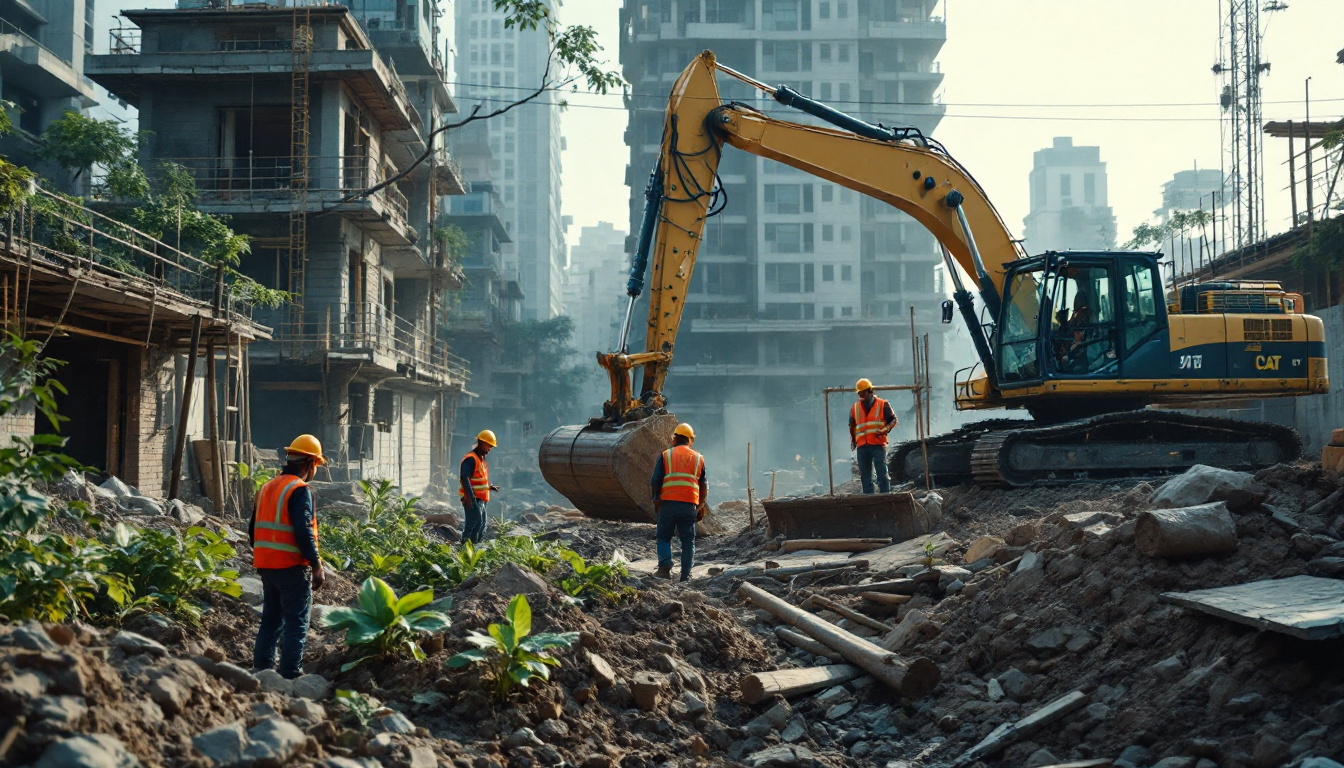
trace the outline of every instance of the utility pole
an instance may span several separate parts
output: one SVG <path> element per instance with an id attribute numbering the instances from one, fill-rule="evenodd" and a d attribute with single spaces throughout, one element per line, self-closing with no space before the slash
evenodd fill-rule
<path id="1" fill-rule="evenodd" d="M 1314 221 L 1313 177 L 1312 158 L 1310 108 L 1310 83 L 1311 77 L 1307 77 L 1304 82 L 1305 94 L 1305 172 L 1307 223 L 1309 237 Z"/>

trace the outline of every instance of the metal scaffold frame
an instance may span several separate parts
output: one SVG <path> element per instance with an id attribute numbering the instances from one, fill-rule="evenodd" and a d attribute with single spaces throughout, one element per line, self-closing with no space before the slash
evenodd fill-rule
<path id="1" fill-rule="evenodd" d="M 309 183 L 310 103 L 310 70 L 313 39 L 310 7 L 305 3 L 295 2 L 292 20 L 291 126 L 291 172 L 289 226 L 289 272 L 288 289 L 292 295 L 290 303 L 291 332 L 299 331 L 304 318 L 305 280 L 307 253 L 307 211 Z"/>

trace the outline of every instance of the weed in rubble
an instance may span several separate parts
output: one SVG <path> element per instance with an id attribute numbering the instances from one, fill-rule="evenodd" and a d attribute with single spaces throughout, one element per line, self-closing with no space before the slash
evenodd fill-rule
<path id="1" fill-rule="evenodd" d="M 345 707 L 355 718 L 364 729 L 370 727 L 376 718 L 380 707 L 375 700 L 357 691 L 342 689 L 338 689 L 335 693 L 335 701 Z"/>
<path id="2" fill-rule="evenodd" d="M 581 555 L 564 548 L 559 555 L 572 567 L 572 574 L 559 580 L 558 585 L 569 597 L 580 602 L 591 596 L 596 595 L 617 603 L 636 592 L 624 583 L 624 579 L 629 577 L 628 562 L 620 550 L 616 550 L 610 560 L 604 563 L 588 563 Z"/>
<path id="3" fill-rule="evenodd" d="M 443 631 L 452 624 L 446 613 L 423 608 L 433 601 L 433 591 L 427 590 L 409 593 L 398 598 L 394 590 L 382 579 L 370 576 L 361 586 L 356 607 L 344 607 L 333 609 L 323 617 L 323 624 L 328 628 L 346 631 L 345 642 L 346 646 L 367 648 L 370 652 L 356 660 L 342 665 L 341 670 L 345 671 L 373 657 L 392 658 L 406 651 L 419 662 L 427 658 L 419 643 L 419 635 Z"/>
<path id="4" fill-rule="evenodd" d="M 189 528 L 183 536 L 172 530 L 140 529 L 119 522 L 104 542 L 107 549 L 104 564 L 108 571 L 125 579 L 130 600 L 119 603 L 124 616 L 139 612 L 165 612 L 190 621 L 199 621 L 203 607 L 195 596 L 212 591 L 236 597 L 241 597 L 241 586 L 237 583 L 238 572 L 224 567 L 224 562 L 236 556 L 236 551 L 221 534 L 199 527 Z"/>
<path id="5" fill-rule="evenodd" d="M 371 563 L 369 571 L 370 575 L 381 577 L 387 576 L 405 560 L 404 556 L 396 555 L 391 555 L 385 556 L 375 553 L 371 553 Z"/>
<path id="6" fill-rule="evenodd" d="M 550 675 L 550 667 L 560 667 L 560 661 L 552 654 L 551 649 L 568 650 L 577 641 L 579 632 L 531 634 L 531 610 L 525 595 L 519 594 L 512 598 L 506 611 L 506 624 L 489 624 L 486 634 L 474 631 L 465 638 L 477 648 L 458 653 L 447 661 L 449 668 L 461 668 L 477 663 L 486 663 L 496 699 L 501 702 L 507 701 L 515 685 L 527 687 L 535 676 L 546 682 Z"/>
<path id="7" fill-rule="evenodd" d="M 253 497 L 260 493 L 262 487 L 280 473 L 278 468 L 267 467 L 263 464 L 250 465 L 244 462 L 234 462 L 230 464 L 233 470 L 235 479 L 242 481 L 251 481 L 253 488 Z"/>
<path id="8" fill-rule="evenodd" d="M 98 541 L 56 534 L 20 535 L 6 532 L 0 540 L 0 614 L 11 620 L 34 619 L 51 622 L 64 622 L 76 616 L 88 616 L 88 606 L 103 594 L 120 609 L 130 600 L 130 587 L 125 577 L 106 571 L 107 550 Z"/>

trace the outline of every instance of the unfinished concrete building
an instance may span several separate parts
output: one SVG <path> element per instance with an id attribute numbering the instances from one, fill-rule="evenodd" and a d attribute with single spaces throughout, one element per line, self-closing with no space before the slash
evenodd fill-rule
<path id="1" fill-rule="evenodd" d="M 400 177 L 427 148 L 430 133 L 455 107 L 447 90 L 434 32 L 436 4 L 367 0 L 356 13 L 343 5 L 283 2 L 226 7 L 128 11 L 128 26 L 114 31 L 111 53 L 91 58 L 89 76 L 139 109 L 141 128 L 151 132 L 139 159 L 151 170 L 171 162 L 192 172 L 204 211 L 231 217 L 231 226 L 253 239 L 241 270 L 264 285 L 292 293 L 289 305 L 257 314 L 260 321 L 275 328 L 274 342 L 255 346 L 251 354 L 252 441 L 261 448 L 277 448 L 302 431 L 322 438 L 333 479 L 390 478 L 408 491 L 422 494 L 447 477 L 450 401 L 468 373 L 437 336 L 438 295 L 461 279 L 431 236 L 437 198 L 464 191 L 447 151 L 437 151 L 407 175 Z"/>

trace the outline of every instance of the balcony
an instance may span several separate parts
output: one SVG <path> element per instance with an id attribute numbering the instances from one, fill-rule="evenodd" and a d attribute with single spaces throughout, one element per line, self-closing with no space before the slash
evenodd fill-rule
<path id="1" fill-rule="evenodd" d="M 437 339 L 420 327 L 378 305 L 367 304 L 343 316 L 335 309 L 287 314 L 276 326 L 273 342 L 252 346 L 253 355 L 305 362 L 334 361 L 366 363 L 411 379 L 441 387 L 464 386 L 469 376 L 467 361 L 451 353 L 447 343 Z"/>
<path id="2" fill-rule="evenodd" d="M 902 20 L 870 21 L 861 26 L 861 34 L 870 39 L 932 40 L 942 42 L 946 42 L 946 23 L 936 18 L 930 21 Z"/>
<path id="3" fill-rule="evenodd" d="M 392 185 L 368 197 L 353 198 L 360 192 L 381 181 L 380 168 L 373 158 L 361 155 L 331 158 L 310 158 L 308 164 L 308 193 L 305 205 L 308 212 L 333 211 L 360 223 L 382 244 L 395 247 L 414 246 L 420 235 L 408 223 L 408 199 Z M 191 173 L 200 194 L 199 205 L 210 212 L 231 215 L 266 214 L 286 214 L 290 211 L 294 178 L 293 158 L 286 156 L 242 158 L 153 158 L 153 164 L 171 163 Z M 100 198 L 107 190 L 95 180 L 94 195 Z"/>
<path id="4" fill-rule="evenodd" d="M 75 68 L 70 60 L 57 54 L 11 23 L 0 18 L 0 65 L 4 71 L 4 80 L 49 98 L 82 98 L 92 104 L 94 100 L 94 91 L 91 84 Z"/>

